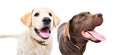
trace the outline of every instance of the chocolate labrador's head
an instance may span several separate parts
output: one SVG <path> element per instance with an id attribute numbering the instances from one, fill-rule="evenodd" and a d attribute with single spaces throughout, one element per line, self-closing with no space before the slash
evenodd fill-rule
<path id="1" fill-rule="evenodd" d="M 99 14 L 90 14 L 90 12 L 82 12 L 74 16 L 73 17 L 69 22 L 71 23 L 69 23 L 70 25 L 70 29 L 73 29 L 71 30 L 74 34 L 75 33 L 79 35 L 83 35 L 81 36 L 85 38 L 84 39 L 88 40 L 89 39 L 95 42 L 99 42 L 105 40 L 105 38 L 101 35 L 94 31 L 96 30 L 94 30 L 95 28 L 96 27 L 102 24 L 103 22 L 102 14 L 98 13 Z"/>

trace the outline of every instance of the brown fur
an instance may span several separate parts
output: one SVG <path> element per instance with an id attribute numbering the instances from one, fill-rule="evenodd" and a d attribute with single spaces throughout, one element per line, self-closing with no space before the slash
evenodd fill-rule
<path id="1" fill-rule="evenodd" d="M 91 12 L 82 12 L 78 14 L 72 17 L 72 18 L 69 22 L 61 24 L 59 27 L 57 33 L 58 31 L 58 38 L 60 53 L 61 51 L 62 55 L 83 55 L 84 51 L 85 51 L 86 45 L 89 39 L 90 40 L 91 40 L 95 42 L 99 42 L 99 40 L 93 40 L 85 37 L 81 34 L 83 30 L 88 30 L 93 29 L 97 26 L 101 25 L 103 21 L 102 17 L 100 16 L 102 18 L 100 18 L 97 16 L 102 14 L 93 14 L 95 15 L 91 14 L 89 13 Z"/>

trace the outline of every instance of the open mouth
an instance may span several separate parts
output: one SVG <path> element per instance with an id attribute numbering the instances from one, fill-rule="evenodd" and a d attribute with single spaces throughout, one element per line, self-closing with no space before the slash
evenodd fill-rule
<path id="1" fill-rule="evenodd" d="M 98 33 L 93 29 L 91 30 L 86 30 L 88 31 L 83 30 L 82 33 L 83 36 L 95 42 L 98 42 L 106 40 L 104 39 L 106 38 L 102 35 Z"/>
<path id="2" fill-rule="evenodd" d="M 41 29 L 34 28 L 34 29 L 38 36 L 44 38 L 42 39 L 47 39 L 51 36 L 50 35 L 51 32 L 49 27 L 44 27 Z"/>

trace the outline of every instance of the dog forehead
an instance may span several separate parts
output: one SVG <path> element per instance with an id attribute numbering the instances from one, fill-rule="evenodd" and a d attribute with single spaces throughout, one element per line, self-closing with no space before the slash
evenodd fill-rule
<path id="1" fill-rule="evenodd" d="M 83 14 L 84 15 L 89 15 L 91 13 L 89 12 L 82 12 L 77 15 L 79 15 Z"/>
<path id="2" fill-rule="evenodd" d="M 32 12 L 32 13 L 41 12 L 50 12 L 50 9 L 48 8 L 34 8 Z"/>

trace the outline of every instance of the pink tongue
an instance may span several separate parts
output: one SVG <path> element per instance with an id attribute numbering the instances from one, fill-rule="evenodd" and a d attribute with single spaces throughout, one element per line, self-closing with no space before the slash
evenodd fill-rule
<path id="1" fill-rule="evenodd" d="M 84 32 L 86 33 L 82 35 L 88 36 L 87 37 L 92 39 L 95 40 L 97 39 L 98 40 L 104 41 L 105 39 L 105 37 L 93 30 L 91 31 Z"/>
<path id="2" fill-rule="evenodd" d="M 43 38 L 49 38 L 50 32 L 49 34 L 49 29 L 42 29 L 44 30 L 40 30 L 39 33 Z"/>
<path id="3" fill-rule="evenodd" d="M 92 34 L 93 37 L 99 40 L 104 41 L 105 39 L 105 37 L 93 30 L 94 31 L 87 31 L 91 34 Z"/>

